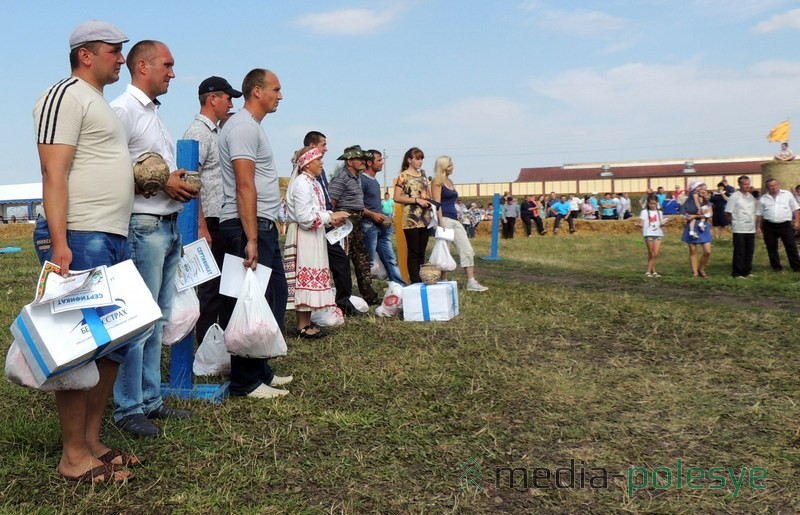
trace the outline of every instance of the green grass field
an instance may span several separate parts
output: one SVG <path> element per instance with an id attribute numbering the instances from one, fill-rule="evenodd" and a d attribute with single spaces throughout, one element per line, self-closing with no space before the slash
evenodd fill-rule
<path id="1" fill-rule="evenodd" d="M 217 405 L 201 401 L 170 401 L 195 412 L 193 420 L 163 423 L 164 437 L 154 440 L 132 440 L 108 423 L 103 431 L 108 444 L 133 450 L 148 461 L 127 486 L 76 486 L 61 480 L 55 470 L 61 447 L 52 396 L 0 383 L 0 513 L 364 513 L 484 513 L 489 511 L 513 513 L 793 513 L 800 510 L 798 439 L 800 435 L 800 351 L 795 327 L 800 297 L 800 274 L 772 274 L 761 241 L 757 245 L 755 278 L 735 281 L 729 277 L 731 241 L 716 242 L 706 280 L 690 278 L 686 248 L 673 232 L 667 236 L 659 263 L 660 279 L 645 279 L 645 249 L 638 234 L 560 234 L 500 242 L 501 261 L 478 261 L 477 276 L 491 291 L 481 294 L 460 292 L 461 316 L 447 323 L 414 323 L 370 317 L 353 319 L 319 343 L 289 338 L 289 355 L 273 363 L 279 374 L 294 374 L 289 396 L 275 401 L 233 399 Z M 38 268 L 29 240 L 0 233 L 0 246 L 23 246 L 23 253 L 0 256 L 0 325 L 4 327 L 0 349 L 4 354 L 10 342 L 9 324 L 32 295 Z M 556 469 L 571 466 L 584 470 L 585 487 L 558 488 L 569 482 L 569 470 L 555 478 Z M 489 254 L 489 240 L 475 240 L 477 255 Z M 451 274 L 464 287 L 463 272 Z M 517 469 L 511 485 L 507 469 Z"/>

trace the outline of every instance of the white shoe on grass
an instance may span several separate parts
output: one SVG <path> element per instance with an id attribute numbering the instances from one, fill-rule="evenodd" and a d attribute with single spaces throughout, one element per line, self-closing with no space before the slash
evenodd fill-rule
<path id="1" fill-rule="evenodd" d="M 476 279 L 472 279 L 467 281 L 466 291 L 471 291 L 480 292 L 487 291 L 489 287 L 486 287 L 478 283 Z"/>
<path id="2" fill-rule="evenodd" d="M 274 388 L 262 383 L 262 384 L 246 396 L 249 397 L 264 399 L 268 399 L 275 398 L 286 395 L 289 393 L 287 390 L 283 390 Z"/>
<path id="3" fill-rule="evenodd" d="M 280 376 L 274 375 L 272 381 L 268 386 L 272 387 L 285 385 L 290 383 L 293 379 L 293 376 Z"/>

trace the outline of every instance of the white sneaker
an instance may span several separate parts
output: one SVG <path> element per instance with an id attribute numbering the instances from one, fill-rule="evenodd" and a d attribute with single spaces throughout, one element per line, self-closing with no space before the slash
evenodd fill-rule
<path id="1" fill-rule="evenodd" d="M 692 239 L 699 239 L 699 235 L 694 231 L 690 231 L 689 234 Z"/>
<path id="2" fill-rule="evenodd" d="M 467 282 L 466 290 L 469 291 L 483 292 L 488 290 L 488 287 L 486 287 L 478 283 L 477 280 L 471 280 Z"/>
<path id="3" fill-rule="evenodd" d="M 705 223 L 703 222 L 699 222 L 697 226 L 701 231 L 705 230 Z"/>
<path id="4" fill-rule="evenodd" d="M 263 383 L 257 388 L 246 396 L 250 397 L 264 399 L 268 399 L 275 398 L 289 394 L 288 390 L 284 390 L 273 388 Z"/>
<path id="5" fill-rule="evenodd" d="M 273 379 L 269 385 L 271 387 L 280 386 L 288 384 L 293 380 L 293 376 L 281 376 L 273 375 Z"/>

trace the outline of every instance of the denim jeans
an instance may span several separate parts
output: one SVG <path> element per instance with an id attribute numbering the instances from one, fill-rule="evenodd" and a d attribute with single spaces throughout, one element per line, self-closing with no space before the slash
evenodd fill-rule
<path id="1" fill-rule="evenodd" d="M 110 266 L 129 259 L 130 255 L 126 237 L 110 233 L 90 231 L 79 231 L 67 230 L 67 243 L 72 253 L 72 261 L 70 265 L 70 270 L 84 270 L 103 265 Z M 48 225 L 43 217 L 39 216 L 36 221 L 33 236 L 35 250 L 41 263 L 52 258 L 51 238 Z M 120 363 L 125 359 L 129 346 L 122 346 L 105 356 L 114 361 Z"/>
<path id="2" fill-rule="evenodd" d="M 258 218 L 258 263 L 269 267 L 272 271 L 265 295 L 267 301 L 279 327 L 283 332 L 288 290 L 277 228 L 274 221 Z M 263 383 L 269 385 L 274 377 L 274 373 L 268 363 L 268 359 L 259 359 L 231 356 L 231 376 L 230 391 L 232 395 L 240 396 L 247 395 Z M 225 240 L 226 252 L 244 258 L 246 238 L 239 218 L 221 222 L 219 228 Z M 236 302 L 235 298 L 225 297 L 220 312 L 220 324 L 224 329 L 229 321 Z"/>
<path id="3" fill-rule="evenodd" d="M 364 238 L 365 245 L 369 254 L 371 263 L 374 264 L 376 259 L 380 259 L 386 269 L 388 280 L 398 283 L 404 286 L 406 285 L 399 270 L 397 259 L 391 243 L 391 234 L 390 229 L 384 228 L 365 218 L 361 219 L 361 228 Z"/>
<path id="4" fill-rule="evenodd" d="M 130 345 L 126 359 L 120 367 L 114 387 L 114 397 L 116 408 L 114 412 L 115 422 L 133 414 L 146 414 L 160 407 L 163 403 L 160 390 L 161 382 L 161 354 L 163 329 L 170 315 L 176 272 L 181 253 L 181 236 L 175 221 L 163 220 L 151 215 L 133 214 L 130 221 L 128 241 L 132 258 L 140 274 L 162 312 L 162 317 L 155 323 L 153 333 L 142 343 Z"/>

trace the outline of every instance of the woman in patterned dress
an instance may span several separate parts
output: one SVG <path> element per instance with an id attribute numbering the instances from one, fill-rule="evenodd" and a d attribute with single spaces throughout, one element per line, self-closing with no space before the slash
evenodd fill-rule
<path id="1" fill-rule="evenodd" d="M 429 235 L 428 225 L 431 220 L 430 187 L 428 179 L 421 167 L 425 154 L 418 148 L 412 147 L 404 154 L 400 174 L 395 184 L 394 193 L 394 202 L 404 205 L 402 222 L 407 248 L 407 266 L 410 283 L 418 283 L 422 282 L 419 274 L 421 266 L 424 262 Z"/>

